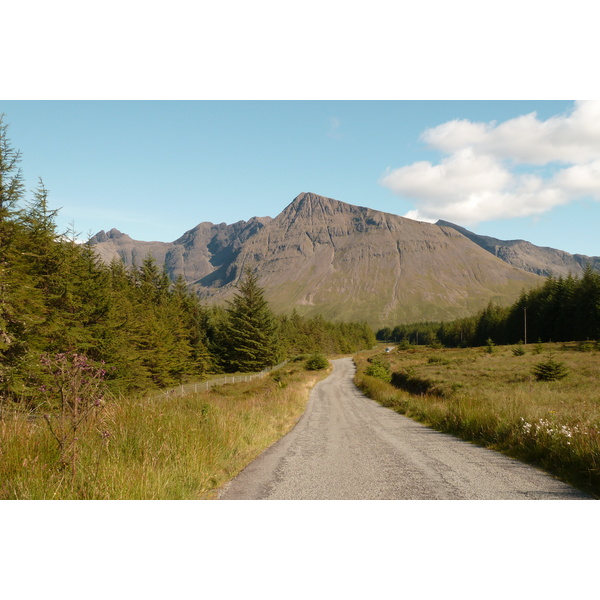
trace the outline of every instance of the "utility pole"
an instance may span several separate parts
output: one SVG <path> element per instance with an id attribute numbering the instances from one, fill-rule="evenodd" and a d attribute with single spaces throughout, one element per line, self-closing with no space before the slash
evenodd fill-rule
<path id="1" fill-rule="evenodd" d="M 527 307 L 524 307 L 524 343 L 526 346 L 527 342 L 527 311 Z"/>

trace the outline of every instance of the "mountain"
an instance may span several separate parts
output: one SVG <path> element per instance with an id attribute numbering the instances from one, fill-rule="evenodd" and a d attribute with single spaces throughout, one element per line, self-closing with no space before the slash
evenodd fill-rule
<path id="1" fill-rule="evenodd" d="M 462 227 L 446 221 L 438 220 L 437 225 L 452 228 L 461 233 L 479 246 L 512 266 L 543 276 L 565 277 L 569 275 L 582 275 L 586 265 L 590 264 L 595 271 L 600 272 L 600 257 L 590 257 L 578 254 L 573 255 L 563 251 L 547 247 L 540 247 L 523 240 L 512 240 L 504 241 L 491 237 L 478 235 Z"/>
<path id="2" fill-rule="evenodd" d="M 364 320 L 374 327 L 424 319 L 448 320 L 472 314 L 492 300 L 505 304 L 514 301 L 522 290 L 538 286 L 544 281 L 542 277 L 507 264 L 450 226 L 425 223 L 303 192 L 276 218 L 255 218 L 230 225 L 202 223 L 172 243 L 137 242 L 116 230 L 98 233 L 91 241 L 102 261 L 120 259 L 127 265 L 140 264 L 148 253 L 165 266 L 172 279 L 181 273 L 202 299 L 221 303 L 235 292 L 235 285 L 246 267 L 256 269 L 267 298 L 276 312 L 289 313 L 295 308 L 305 316 L 321 314 L 328 320 Z"/>
<path id="3" fill-rule="evenodd" d="M 227 278 L 226 270 L 236 256 L 244 242 L 272 220 L 270 217 L 259 218 L 255 217 L 246 222 L 242 221 L 229 225 L 223 223 L 216 225 L 206 222 L 201 223 L 172 243 L 136 241 L 116 229 L 112 229 L 108 233 L 101 231 L 91 238 L 90 242 L 95 248 L 96 253 L 103 262 L 109 263 L 113 260 L 121 260 L 126 266 L 141 265 L 146 256 L 151 255 L 160 266 L 164 264 L 170 277 L 174 280 L 181 274 L 188 283 L 200 286 L 225 285 L 232 280 Z"/>

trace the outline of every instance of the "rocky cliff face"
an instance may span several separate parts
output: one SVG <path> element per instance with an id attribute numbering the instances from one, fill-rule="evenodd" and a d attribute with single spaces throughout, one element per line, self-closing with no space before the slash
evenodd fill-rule
<path id="1" fill-rule="evenodd" d="M 453 229 L 415 221 L 363 207 L 358 207 L 313 194 L 301 194 L 275 219 L 245 243 L 230 268 L 232 281 L 247 267 L 256 268 L 260 275 L 259 283 L 264 287 L 275 310 L 288 313 L 293 307 L 303 314 L 320 314 L 329 319 L 366 320 L 373 325 L 424 319 L 450 319 L 470 314 L 493 300 L 510 303 L 522 290 L 542 283 L 540 278 L 509 266 L 483 250 Z M 231 291 L 225 286 L 212 297 L 226 297 Z M 210 296 L 199 288 L 200 295 Z"/>
<path id="2" fill-rule="evenodd" d="M 173 281 L 180 273 L 188 283 L 211 287 L 224 285 L 228 283 L 227 269 L 235 259 L 244 242 L 272 220 L 270 217 L 259 218 L 255 217 L 246 222 L 242 221 L 229 225 L 223 223 L 216 225 L 206 222 L 201 223 L 172 243 L 135 241 L 128 236 L 115 229 L 108 232 L 101 231 L 90 240 L 98 255 L 104 262 L 109 263 L 113 260 L 122 260 L 126 266 L 141 265 L 144 259 L 150 254 L 160 266 L 164 264 Z"/>
<path id="3" fill-rule="evenodd" d="M 294 308 L 304 315 L 322 314 L 326 319 L 365 320 L 375 327 L 420 319 L 447 320 L 471 314 L 493 300 L 503 303 L 512 303 L 522 290 L 539 285 L 544 280 L 537 275 L 511 266 L 490 253 L 451 226 L 423 223 L 309 193 L 300 194 L 277 218 L 256 218 L 231 225 L 202 223 L 172 243 L 137 242 L 115 230 L 99 233 L 92 240 L 100 257 L 106 261 L 119 257 L 127 264 L 140 263 L 149 252 L 175 278 L 180 272 L 200 296 L 208 301 L 222 302 L 234 293 L 236 283 L 246 267 L 257 269 L 262 288 L 275 311 L 289 313 Z"/>
<path id="4" fill-rule="evenodd" d="M 578 254 L 573 255 L 563 251 L 547 247 L 540 247 L 523 240 L 512 240 L 504 241 L 491 237 L 478 235 L 450 222 L 439 220 L 437 225 L 453 228 L 481 247 L 510 265 L 546 277 L 566 277 L 570 274 L 578 276 L 582 275 L 586 265 L 590 264 L 595 271 L 600 272 L 600 257 L 590 257 Z"/>

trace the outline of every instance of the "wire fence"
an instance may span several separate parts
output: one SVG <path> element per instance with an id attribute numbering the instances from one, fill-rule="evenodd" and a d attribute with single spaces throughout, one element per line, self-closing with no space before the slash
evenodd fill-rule
<path id="1" fill-rule="evenodd" d="M 286 360 L 272 367 L 267 368 L 258 373 L 227 375 L 219 378 L 211 379 L 193 383 L 185 384 L 165 390 L 161 390 L 158 394 L 165 398 L 181 397 L 187 394 L 207 391 L 213 387 L 226 384 L 248 382 L 258 378 L 261 378 L 274 371 L 284 366 L 288 361 Z"/>
<path id="2" fill-rule="evenodd" d="M 166 399 L 171 398 L 182 397 L 188 394 L 206 391 L 216 386 L 233 383 L 248 382 L 258 378 L 261 378 L 274 371 L 282 367 L 290 361 L 286 360 L 272 367 L 265 369 L 258 373 L 227 375 L 219 378 L 211 379 L 193 383 L 185 384 L 164 390 L 160 390 L 149 394 L 143 394 L 147 397 L 160 398 Z M 40 417 L 34 411 L 26 409 L 21 409 L 17 407 L 5 407 L 0 397 L 0 419 L 13 414 L 26 414 L 31 420 Z"/>

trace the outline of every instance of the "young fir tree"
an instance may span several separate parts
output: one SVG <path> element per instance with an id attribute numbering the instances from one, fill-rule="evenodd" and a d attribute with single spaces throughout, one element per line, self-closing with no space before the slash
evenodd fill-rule
<path id="1" fill-rule="evenodd" d="M 238 286 L 239 293 L 236 293 L 227 310 L 228 316 L 228 325 L 226 329 L 228 352 L 227 360 L 230 371 L 255 372 L 276 364 L 279 357 L 279 346 L 276 321 L 264 297 L 264 292 L 257 284 L 258 276 L 249 269 L 245 269 L 243 278 Z"/>

